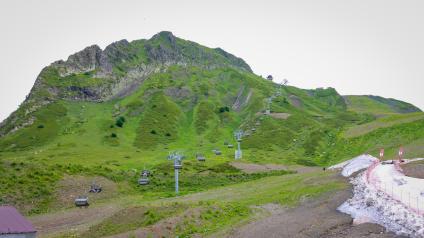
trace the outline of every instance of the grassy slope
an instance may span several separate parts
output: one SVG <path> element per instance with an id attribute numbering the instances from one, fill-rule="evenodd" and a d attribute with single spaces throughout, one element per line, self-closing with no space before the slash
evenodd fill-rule
<path id="1" fill-rule="evenodd" d="M 339 182 L 328 178 L 327 174 L 287 175 L 288 171 L 247 174 L 230 166 L 229 162 L 233 160 L 234 150 L 224 146 L 224 140 L 234 144 L 233 132 L 240 128 L 246 131 L 257 130 L 242 139 L 243 161 L 262 163 L 297 164 L 311 166 L 327 166 L 365 152 L 375 155 L 380 147 L 385 147 L 387 157 L 393 157 L 401 144 L 405 146 L 408 157 L 424 156 L 424 121 L 422 113 L 402 114 L 398 112 L 416 110 L 409 105 L 398 101 L 366 96 L 347 96 L 347 104 L 333 88 L 305 90 L 289 86 L 279 88 L 274 84 L 250 73 L 246 64 L 215 49 L 211 49 L 177 38 L 176 41 L 184 57 L 208 64 L 220 64 L 218 68 L 209 70 L 199 67 L 170 66 L 167 70 L 151 75 L 131 96 L 102 103 L 59 100 L 32 113 L 28 113 L 37 103 L 37 99 L 50 101 L 52 96 L 46 88 L 39 88 L 31 94 L 35 99 L 26 103 L 15 113 L 19 123 L 30 117 L 34 118 L 33 124 L 0 140 L 0 172 L 6 176 L 0 176 L 0 203 L 13 203 L 23 212 L 29 214 L 50 213 L 57 208 L 57 182 L 66 175 L 103 176 L 117 184 L 121 195 L 103 203 L 124 203 L 124 210 L 90 229 L 84 236 L 92 237 L 96 234 L 114 234 L 150 225 L 166 218 L 181 214 L 184 209 L 198 210 L 200 215 L 192 219 L 185 217 L 173 233 L 182 236 L 189 236 L 196 233 L 207 234 L 251 215 L 250 206 L 273 202 L 292 206 L 303 196 L 313 196 L 344 186 Z M 41 74 L 43 83 L 60 90 L 59 97 L 72 98 L 79 95 L 66 89 L 73 86 L 85 89 L 109 89 L 115 80 L 125 76 L 128 70 L 150 61 L 145 46 L 158 50 L 173 48 L 167 34 L 159 34 L 155 39 L 135 41 L 128 45 L 116 44 L 116 49 L 121 53 L 112 67 L 117 78 L 95 79 L 93 71 L 60 78 L 57 71 L 47 68 Z M 165 158 L 170 150 L 182 150 L 187 157 L 181 176 L 181 194 L 188 196 L 174 199 L 159 199 L 173 196 L 173 182 L 172 163 Z M 277 92 L 281 93 L 273 101 L 270 111 L 291 114 L 286 120 L 261 115 L 267 98 Z M 144 168 L 152 169 L 151 184 L 144 187 L 137 186 L 139 171 Z M 195 155 L 199 151 L 208 157 L 205 163 L 196 162 Z M 242 103 L 239 109 L 231 108 L 238 94 Z M 215 156 L 211 149 L 221 149 L 223 156 Z M 14 128 L 11 122 L 6 130 Z M 293 98 L 301 104 L 293 103 Z"/>
<path id="2" fill-rule="evenodd" d="M 233 131 L 239 128 L 248 131 L 256 127 L 256 131 L 242 140 L 243 160 L 258 163 L 272 163 L 326 166 L 365 152 L 376 154 L 380 147 L 385 147 L 387 156 L 393 156 L 400 145 L 404 145 L 408 152 L 407 156 L 424 156 L 421 145 L 424 138 L 424 121 L 421 113 L 407 114 L 398 114 L 375 108 L 376 114 L 386 113 L 387 117 L 375 119 L 368 114 L 346 111 L 340 96 L 332 89 L 304 90 L 289 86 L 279 89 L 273 84 L 254 75 L 230 69 L 218 69 L 207 71 L 194 67 L 189 68 L 171 67 L 168 71 L 152 75 L 136 92 L 127 97 L 103 103 L 64 101 L 59 101 L 39 110 L 34 116 L 34 124 L 0 140 L 0 170 L 8 175 L 0 178 L 2 202 L 16 204 L 24 213 L 33 214 L 50 212 L 58 207 L 56 203 L 57 183 L 64 175 L 103 176 L 117 184 L 121 196 L 125 196 L 125 209 L 141 219 L 133 220 L 123 219 L 127 212 L 117 214 L 89 230 L 84 236 L 91 237 L 96 233 L 105 235 L 123 232 L 150 225 L 162 220 L 182 213 L 184 208 L 199 211 L 200 217 L 186 219 L 173 233 L 188 236 L 196 233 L 207 234 L 252 215 L 249 206 L 272 202 L 293 205 L 303 196 L 317 195 L 342 186 L 337 182 L 324 179 L 318 186 L 311 181 L 324 175 L 284 175 L 287 171 L 255 174 L 246 174 L 228 165 L 233 160 L 234 150 L 223 145 L 224 140 L 234 144 Z M 165 159 L 169 150 L 182 150 L 187 156 L 181 178 L 181 194 L 193 194 L 188 197 L 189 204 L 175 206 L 171 204 L 150 206 L 141 205 L 146 201 L 163 203 L 160 198 L 173 196 L 173 179 L 172 164 Z M 290 113 L 289 117 L 284 120 L 257 114 L 265 109 L 265 99 L 279 90 L 280 95 L 275 98 L 271 106 L 272 112 Z M 144 168 L 152 169 L 151 184 L 144 187 L 137 187 L 138 172 Z M 249 98 L 238 111 L 231 106 L 239 93 L 243 102 Z M 198 163 L 194 158 L 197 151 L 206 154 L 207 163 Z M 211 149 L 222 149 L 223 156 L 214 156 Z M 295 95 L 302 105 L 294 105 L 289 100 Z M 231 184 L 231 190 L 213 190 Z M 104 203 L 116 201 L 117 197 L 112 197 Z"/>
<path id="3" fill-rule="evenodd" d="M 188 182 L 194 178 L 199 183 L 187 183 L 182 192 L 194 192 L 212 187 L 244 181 L 270 175 L 247 176 L 239 172 L 224 169 L 227 162 L 232 160 L 235 151 L 223 145 L 224 140 L 234 144 L 233 133 L 239 127 L 246 131 L 256 127 L 256 132 L 245 138 L 242 144 L 244 160 L 259 163 L 271 163 L 312 165 L 326 165 L 366 152 L 373 152 L 382 146 L 387 147 L 389 154 L 401 144 L 406 145 L 423 138 L 421 124 L 406 123 L 416 116 L 409 115 L 386 118 L 371 123 L 379 123 L 372 132 L 353 138 L 343 138 L 343 131 L 346 126 L 360 131 L 368 124 L 351 127 L 372 120 L 372 116 L 345 111 L 341 98 L 333 89 L 304 90 L 293 87 L 276 88 L 274 84 L 248 73 L 242 73 L 232 69 L 218 69 L 207 71 L 194 67 L 190 68 L 172 67 L 167 71 L 153 75 L 133 94 L 125 98 L 102 103 L 59 101 L 39 111 L 33 125 L 5 138 L 0 140 L 0 159 L 6 169 L 11 167 L 10 163 L 25 163 L 29 167 L 55 169 L 55 175 L 41 174 L 33 184 L 30 177 L 21 181 L 5 179 L 8 186 L 2 188 L 2 199 L 6 202 L 13 202 L 22 207 L 23 211 L 34 213 L 45 212 L 49 207 L 56 182 L 65 174 L 103 175 L 127 188 L 126 183 L 131 188 L 124 193 L 144 194 L 152 199 L 172 194 L 172 174 L 168 171 L 170 164 L 165 158 L 170 150 L 182 150 L 192 162 L 196 152 L 206 154 L 208 162 L 206 167 L 193 163 L 187 175 Z M 157 171 L 158 175 L 148 189 L 136 189 L 137 173 L 144 167 Z M 272 103 L 271 111 L 289 113 L 290 117 L 285 120 L 256 115 L 265 108 L 265 99 L 278 91 L 282 92 Z M 242 88 L 242 102 L 250 95 L 249 101 L 238 111 L 232 109 L 232 104 Z M 291 104 L 289 99 L 294 94 L 303 104 L 299 107 Z M 223 156 L 214 156 L 211 149 L 222 149 Z M 19 196 L 19 190 L 30 190 L 25 196 Z M 11 176 L 18 176 L 21 172 L 11 169 Z M 121 126 L 116 122 L 122 117 L 126 118 Z M 219 111 L 227 106 L 229 110 Z M 399 120 L 402 124 L 393 123 Z M 23 206 L 30 202 L 31 206 Z"/>
<path id="4" fill-rule="evenodd" d="M 301 199 L 312 198 L 333 191 L 346 188 L 347 183 L 330 173 L 315 172 L 307 174 L 275 176 L 218 188 L 207 191 L 174 198 L 169 198 L 151 201 L 147 201 L 141 196 L 128 196 L 112 202 L 121 204 L 122 210 L 110 215 L 103 221 L 90 227 L 81 233 L 65 233 L 60 237 L 99 237 L 122 233 L 150 226 L 167 219 L 174 218 L 175 226 L 167 225 L 171 232 L 171 236 L 188 237 L 199 235 L 207 235 L 219 231 L 227 227 L 236 225 L 252 217 L 256 211 L 251 207 L 272 203 L 280 204 L 284 206 L 295 206 Z M 100 205 L 107 207 L 107 203 Z"/>
<path id="5" fill-rule="evenodd" d="M 424 113 L 420 112 L 415 113 L 401 114 L 396 114 L 376 119 L 376 120 L 371 122 L 359 125 L 348 127 L 344 135 L 345 137 L 350 138 L 359 136 L 364 135 L 377 129 L 382 128 L 390 127 L 396 125 L 404 123 L 412 122 L 417 120 L 424 119 Z"/>
<path id="6" fill-rule="evenodd" d="M 421 110 L 411 104 L 394 99 L 390 99 L 377 96 L 367 95 L 369 96 L 346 96 L 344 97 L 347 104 L 349 110 L 361 113 L 368 113 L 379 117 L 380 116 L 402 113 L 406 113 L 421 112 Z"/>
<path id="7" fill-rule="evenodd" d="M 373 100 L 365 96 L 346 96 L 348 108 L 349 110 L 361 113 L 369 113 L 375 115 L 380 115 L 391 114 L 396 113 L 389 105 Z"/>

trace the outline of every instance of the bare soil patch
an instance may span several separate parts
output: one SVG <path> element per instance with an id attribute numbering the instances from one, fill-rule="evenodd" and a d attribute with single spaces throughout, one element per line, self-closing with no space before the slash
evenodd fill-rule
<path id="1" fill-rule="evenodd" d="M 295 171 L 300 174 L 307 173 L 317 172 L 321 170 L 322 170 L 322 168 L 316 167 L 310 167 L 297 165 L 295 166 L 290 166 L 275 164 L 263 164 L 265 165 L 259 164 L 248 163 L 238 162 L 231 162 L 230 165 L 241 170 L 246 173 L 253 173 L 268 172 L 273 171 L 286 170 Z"/>
<path id="2" fill-rule="evenodd" d="M 246 173 L 251 173 L 266 172 L 278 170 L 288 170 L 288 167 L 283 165 L 269 164 L 265 164 L 265 165 L 249 163 L 235 162 L 231 162 L 230 165 L 236 168 L 241 170 Z"/>
<path id="3" fill-rule="evenodd" d="M 416 161 L 418 162 L 413 162 L 402 165 L 401 166 L 403 171 L 406 176 L 413 177 L 417 178 L 424 179 L 424 161 Z"/>
<path id="4" fill-rule="evenodd" d="M 290 103 L 294 106 L 298 108 L 301 108 L 303 105 L 302 100 L 298 97 L 294 95 L 290 95 L 289 98 Z"/>
<path id="5" fill-rule="evenodd" d="M 355 226 L 352 225 L 352 218 L 348 215 L 341 213 L 336 210 L 338 206 L 348 199 L 352 194 L 348 189 L 343 191 L 333 192 L 314 199 L 310 199 L 303 201 L 301 205 L 295 208 L 284 208 L 277 204 L 268 204 L 260 207 L 269 215 L 266 217 L 252 222 L 239 228 L 234 228 L 228 233 L 227 237 L 236 238 L 240 237 L 247 238 L 266 237 L 270 238 L 275 237 L 299 238 L 308 237 L 327 237 L 331 238 L 342 237 L 356 238 L 361 237 L 368 237 L 383 238 L 398 237 L 393 234 L 385 233 L 384 228 L 378 225 L 368 223 Z"/>
<path id="6" fill-rule="evenodd" d="M 138 238 L 161 237 L 173 237 L 174 234 L 177 227 L 183 225 L 184 218 L 189 217 L 199 217 L 201 214 L 201 208 L 190 208 L 181 214 L 176 216 L 161 220 L 153 225 L 143 228 L 132 231 L 127 232 L 107 237 L 110 238 L 123 238 L 134 237 Z"/>
<path id="7" fill-rule="evenodd" d="M 276 119 L 281 119 L 285 120 L 289 118 L 291 114 L 287 113 L 270 113 L 270 116 Z"/>
<path id="8" fill-rule="evenodd" d="M 64 232 L 72 232 L 79 233 L 88 229 L 92 225 L 99 223 L 105 219 L 111 216 L 115 213 L 120 210 L 119 206 L 113 205 L 93 207 L 85 208 L 75 208 L 71 210 L 63 211 L 52 214 L 35 216 L 30 218 L 31 222 L 35 227 L 37 231 L 37 237 L 48 237 L 60 234 Z"/>
<path id="9" fill-rule="evenodd" d="M 66 208 L 73 207 L 75 198 L 79 196 L 84 195 L 89 197 L 89 202 L 94 203 L 97 201 L 108 199 L 118 195 L 118 185 L 115 183 L 103 177 L 95 176 L 97 177 L 76 176 L 72 176 L 66 175 L 62 180 L 58 182 L 56 193 L 56 200 L 52 207 L 55 208 Z M 98 185 L 102 186 L 102 192 L 98 193 L 89 193 L 90 187 L 93 181 Z"/>

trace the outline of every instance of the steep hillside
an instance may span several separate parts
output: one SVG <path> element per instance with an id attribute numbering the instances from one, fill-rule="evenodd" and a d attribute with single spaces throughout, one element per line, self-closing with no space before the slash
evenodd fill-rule
<path id="1" fill-rule="evenodd" d="M 31 114 L 43 106 L 61 99 L 66 100 L 100 102 L 128 96 L 136 90 L 146 78 L 155 73 L 166 71 L 169 66 L 174 65 L 198 67 L 207 70 L 218 68 L 232 68 L 247 72 L 251 72 L 250 68 L 243 60 L 232 55 L 219 48 L 211 49 L 176 37 L 170 32 L 161 32 L 147 40 L 138 40 L 131 42 L 123 39 L 108 46 L 103 50 L 96 45 L 90 46 L 79 52 L 72 55 L 65 61 L 60 60 L 43 69 L 37 78 L 35 84 L 27 98 L 17 111 L 0 125 L 0 136 L 31 124 L 34 119 Z"/>
<path id="2" fill-rule="evenodd" d="M 362 96 L 354 96 L 346 96 L 344 97 L 349 110 L 354 111 L 360 113 L 368 113 L 380 116 L 388 114 L 399 113 L 406 113 L 421 112 L 421 110 L 413 105 L 405 102 L 394 99 L 390 99 L 377 96 L 368 95 Z"/>
<path id="3" fill-rule="evenodd" d="M 161 32 L 150 39 L 131 41 L 121 40 L 101 49 L 97 46 L 91 46 L 71 56 L 65 61 L 57 61 L 42 70 L 25 102 L 7 119 L 0 125 L 0 171 L 7 176 L 0 176 L 0 203 L 13 203 L 26 213 L 43 213 L 53 210 L 73 206 L 72 202 L 64 203 L 69 197 L 67 191 L 81 191 L 74 181 L 83 181 L 88 184 L 96 177 L 106 178 L 121 195 L 140 196 L 144 199 L 154 199 L 173 196 L 172 164 L 166 158 L 170 151 L 181 150 L 186 156 L 181 182 L 181 194 L 191 193 L 231 184 L 291 173 L 286 171 L 249 174 L 229 165 L 234 159 L 234 149 L 226 144 L 236 145 L 233 132 L 240 129 L 244 131 L 242 144 L 243 161 L 301 166 L 324 166 L 364 152 L 374 153 L 381 147 L 387 147 L 390 154 L 401 144 L 408 146 L 415 155 L 424 155 L 417 145 L 424 139 L 424 118 L 405 113 L 405 117 L 384 121 L 375 120 L 377 115 L 418 111 L 415 107 L 399 101 L 363 96 L 349 96 L 345 99 L 333 88 L 307 90 L 289 86 L 281 86 L 257 76 L 243 60 L 220 49 L 212 49 L 175 37 L 169 32 Z M 144 167 L 153 171 L 150 184 L 144 187 L 136 186 L 139 173 Z M 195 161 L 195 153 L 201 153 L 207 157 L 205 164 Z M 360 129 L 372 122 L 372 129 Z M 222 155 L 213 154 L 214 149 L 221 150 Z M 117 193 L 106 199 L 116 199 Z"/>

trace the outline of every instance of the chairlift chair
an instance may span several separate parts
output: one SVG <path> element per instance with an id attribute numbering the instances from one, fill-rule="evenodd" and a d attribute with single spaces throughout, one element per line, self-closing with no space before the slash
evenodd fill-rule
<path id="1" fill-rule="evenodd" d="M 181 161 L 177 161 L 179 162 L 175 162 L 174 165 L 174 169 L 179 170 L 183 169 L 182 168 L 182 164 Z"/>
<path id="2" fill-rule="evenodd" d="M 150 176 L 151 172 L 149 170 L 145 169 L 143 171 L 142 169 L 141 175 L 143 176 L 147 176 L 145 177 Z"/>
<path id="3" fill-rule="evenodd" d="M 74 202 L 76 207 L 87 207 L 89 206 L 88 197 L 86 196 L 80 196 L 76 198 Z"/>
<path id="4" fill-rule="evenodd" d="M 91 185 L 89 192 L 92 193 L 98 193 L 102 192 L 102 188 L 101 186 L 96 184 L 94 181 Z"/>
<path id="5" fill-rule="evenodd" d="M 198 153 L 197 155 L 196 153 L 196 158 L 197 160 L 202 162 L 206 160 L 206 159 L 203 155 Z"/>
<path id="6" fill-rule="evenodd" d="M 148 185 L 149 183 L 149 178 L 146 176 L 141 177 L 138 181 L 138 184 L 141 185 Z"/>

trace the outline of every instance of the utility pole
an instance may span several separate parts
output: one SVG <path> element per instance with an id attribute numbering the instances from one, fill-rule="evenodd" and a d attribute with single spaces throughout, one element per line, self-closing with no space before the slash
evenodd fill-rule
<path id="1" fill-rule="evenodd" d="M 384 148 L 380 149 L 380 160 L 383 161 L 384 157 L 384 149 L 382 149 Z"/>
<path id="2" fill-rule="evenodd" d="M 237 142 L 237 150 L 235 152 L 235 159 L 238 160 L 236 159 L 241 159 L 242 157 L 241 143 L 243 134 L 243 131 L 241 130 L 239 130 L 235 132 L 234 135 Z"/>
<path id="3" fill-rule="evenodd" d="M 175 181 L 175 190 L 176 196 L 178 196 L 179 190 L 179 170 L 183 169 L 182 168 L 182 160 L 184 157 L 181 153 L 177 152 L 171 152 L 168 156 L 168 160 L 173 160 L 174 162 Z"/>
<path id="4" fill-rule="evenodd" d="M 399 152 L 399 163 L 401 163 L 403 161 L 403 157 L 404 151 L 403 147 L 400 147 Z"/>

